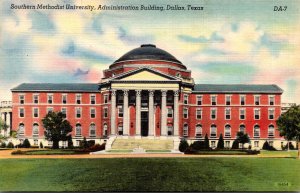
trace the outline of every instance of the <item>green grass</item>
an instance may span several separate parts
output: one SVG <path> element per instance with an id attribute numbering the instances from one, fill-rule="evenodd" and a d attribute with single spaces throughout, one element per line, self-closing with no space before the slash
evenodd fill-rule
<path id="1" fill-rule="evenodd" d="M 107 152 L 116 153 L 126 153 L 133 152 L 133 150 L 121 149 L 110 149 L 112 150 L 108 150 Z"/>
<path id="2" fill-rule="evenodd" d="M 57 149 L 59 150 L 33 150 L 27 151 L 26 150 L 25 155 L 69 155 L 76 154 L 76 152 L 72 150 L 63 150 Z"/>
<path id="3" fill-rule="evenodd" d="M 271 151 L 261 150 L 260 153 L 261 156 L 278 156 L 293 157 L 297 157 L 298 153 L 298 150 L 282 151 Z"/>
<path id="4" fill-rule="evenodd" d="M 0 159 L 0 191 L 299 191 L 300 189 L 300 160 L 292 158 L 116 158 L 112 159 Z"/>

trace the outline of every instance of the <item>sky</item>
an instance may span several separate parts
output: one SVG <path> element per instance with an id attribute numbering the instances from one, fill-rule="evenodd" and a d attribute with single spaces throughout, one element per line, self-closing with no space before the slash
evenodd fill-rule
<path id="1" fill-rule="evenodd" d="M 22 83 L 98 83 L 102 77 L 102 71 L 125 53 L 144 44 L 151 43 L 173 55 L 191 70 L 195 83 L 224 84 L 276 84 L 283 89 L 282 102 L 300 103 L 300 58 L 300 6 L 299 1 L 293 0 L 278 1 L 274 0 L 253 0 L 249 1 L 233 0 L 195 0 L 178 1 L 164 0 L 112 0 L 108 1 L 96 0 L 1 0 L 0 5 L 0 100 L 11 100 L 11 94 L 10 89 Z M 144 6 L 153 5 L 159 6 L 176 5 L 187 7 L 188 5 L 204 7 L 201 11 L 186 10 L 182 11 L 167 10 L 161 11 L 157 10 L 147 11 L 143 10 L 133 11 L 78 10 L 16 9 L 10 9 L 11 4 L 20 5 L 35 5 L 39 4 L 62 5 L 68 4 L 75 5 L 124 5 Z M 286 11 L 274 11 L 274 6 L 287 6 Z"/>

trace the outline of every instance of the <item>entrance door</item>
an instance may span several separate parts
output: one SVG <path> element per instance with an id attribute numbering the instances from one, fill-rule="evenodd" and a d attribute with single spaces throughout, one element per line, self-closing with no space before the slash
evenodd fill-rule
<path id="1" fill-rule="evenodd" d="M 148 112 L 143 112 L 142 110 L 141 115 L 141 135 L 144 136 L 148 136 Z"/>

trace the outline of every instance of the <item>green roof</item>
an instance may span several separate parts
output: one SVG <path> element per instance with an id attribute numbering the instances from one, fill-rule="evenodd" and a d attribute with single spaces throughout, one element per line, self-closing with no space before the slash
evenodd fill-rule
<path id="1" fill-rule="evenodd" d="M 20 92 L 21 91 L 51 91 L 56 92 L 54 91 L 60 92 L 64 91 L 73 92 L 98 92 L 98 84 L 92 83 L 23 83 L 12 89 L 11 90 L 12 92 L 16 91 Z"/>
<path id="2" fill-rule="evenodd" d="M 196 93 L 282 93 L 283 91 L 281 88 L 274 84 L 270 84 L 266 85 L 262 84 L 195 84 L 193 92 Z"/>

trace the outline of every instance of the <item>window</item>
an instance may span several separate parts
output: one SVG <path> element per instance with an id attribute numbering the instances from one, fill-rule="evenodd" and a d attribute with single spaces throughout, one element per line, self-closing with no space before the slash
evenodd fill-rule
<path id="1" fill-rule="evenodd" d="M 76 124 L 75 135 L 77 136 L 81 136 L 81 131 L 82 129 L 81 124 Z"/>
<path id="2" fill-rule="evenodd" d="M 53 107 L 48 107 L 47 110 L 47 114 L 51 112 L 53 112 Z"/>
<path id="3" fill-rule="evenodd" d="M 68 108 L 64 107 L 61 109 L 62 115 L 63 113 L 63 118 L 66 118 L 67 116 L 67 109 Z"/>
<path id="4" fill-rule="evenodd" d="M 254 147 L 259 147 L 259 141 L 254 141 Z"/>
<path id="5" fill-rule="evenodd" d="M 211 118 L 212 120 L 216 119 L 216 109 L 212 108 L 214 109 L 211 109 Z"/>
<path id="6" fill-rule="evenodd" d="M 268 144 L 269 142 L 269 146 L 273 147 L 273 141 L 269 141 Z"/>
<path id="7" fill-rule="evenodd" d="M 106 118 L 108 117 L 108 108 L 106 106 L 103 110 L 104 114 L 103 112 L 103 117 Z"/>
<path id="8" fill-rule="evenodd" d="M 103 128 L 103 135 L 106 136 L 108 135 L 108 127 L 106 123 L 104 123 Z"/>
<path id="9" fill-rule="evenodd" d="M 95 118 L 96 114 L 95 116 L 96 112 L 95 108 L 91 108 L 90 111 L 90 116 L 91 118 Z"/>
<path id="10" fill-rule="evenodd" d="M 202 109 L 196 109 L 196 119 L 202 119 Z"/>
<path id="11" fill-rule="evenodd" d="M 231 118 L 231 109 L 230 108 L 226 108 L 225 111 L 225 118 L 226 120 L 230 120 Z"/>
<path id="12" fill-rule="evenodd" d="M 183 111 L 183 118 L 187 119 L 188 117 L 188 108 L 184 108 Z"/>
<path id="13" fill-rule="evenodd" d="M 167 115 L 168 118 L 172 118 L 173 116 L 173 109 L 171 108 L 166 109 L 168 110 Z"/>
<path id="14" fill-rule="evenodd" d="M 119 104 L 123 104 L 123 102 L 124 96 L 122 95 L 117 95 L 117 103 Z M 143 97 L 143 96 L 142 95 L 142 97 Z"/>
<path id="15" fill-rule="evenodd" d="M 39 109 L 35 107 L 34 109 L 33 107 L 33 116 L 34 118 L 38 118 L 39 116 Z"/>
<path id="16" fill-rule="evenodd" d="M 95 137 L 96 135 L 96 128 L 94 123 L 90 124 L 90 129 L 89 127 L 90 135 L 91 137 Z"/>
<path id="17" fill-rule="evenodd" d="M 275 100 L 274 96 L 269 96 L 269 105 L 274 105 L 274 100 L 275 102 L 274 98 Z"/>
<path id="18" fill-rule="evenodd" d="M 217 129 L 216 125 L 213 124 L 212 126 L 211 124 L 210 137 L 215 138 L 217 135 Z"/>
<path id="19" fill-rule="evenodd" d="M 81 108 L 80 107 L 76 107 L 76 118 L 81 118 Z"/>
<path id="20" fill-rule="evenodd" d="M 81 140 L 76 140 L 76 146 L 80 146 Z"/>
<path id="21" fill-rule="evenodd" d="M 202 105 L 202 96 L 200 96 L 198 95 L 196 99 L 197 101 L 197 105 Z"/>
<path id="22" fill-rule="evenodd" d="M 120 124 L 118 126 L 118 131 L 119 135 L 123 135 L 123 126 L 124 125 Z"/>
<path id="23" fill-rule="evenodd" d="M 22 123 L 19 124 L 18 134 L 20 135 L 24 135 L 25 131 L 25 125 Z"/>
<path id="24" fill-rule="evenodd" d="M 245 118 L 245 109 L 240 109 L 240 120 L 244 120 Z"/>
<path id="25" fill-rule="evenodd" d="M 202 137 L 202 125 L 198 124 L 196 126 L 196 137 Z"/>
<path id="26" fill-rule="evenodd" d="M 274 137 L 274 134 L 275 130 L 273 125 L 270 125 L 268 128 L 268 137 Z"/>
<path id="27" fill-rule="evenodd" d="M 246 131 L 245 125 L 241 124 L 243 125 L 240 125 L 239 130 L 241 132 L 245 133 Z"/>
<path id="28" fill-rule="evenodd" d="M 188 95 L 184 95 L 184 99 L 183 103 L 186 104 L 188 104 Z"/>
<path id="29" fill-rule="evenodd" d="M 68 95 L 64 94 L 62 96 L 62 103 L 65 104 L 67 103 L 67 96 Z"/>
<path id="30" fill-rule="evenodd" d="M 39 97 L 36 93 L 34 96 L 33 94 L 33 102 L 34 104 L 38 104 L 39 102 Z"/>
<path id="31" fill-rule="evenodd" d="M 95 104 L 96 102 L 96 96 L 94 95 L 90 95 L 90 104 Z"/>
<path id="32" fill-rule="evenodd" d="M 260 137 L 260 129 L 259 125 L 255 125 L 254 128 L 254 137 Z"/>
<path id="33" fill-rule="evenodd" d="M 170 137 L 173 133 L 173 126 L 172 125 L 168 125 L 168 134 Z"/>
<path id="34" fill-rule="evenodd" d="M 211 141 L 211 147 L 214 148 L 216 147 L 216 142 L 215 141 Z"/>
<path id="35" fill-rule="evenodd" d="M 81 94 L 76 94 L 76 104 L 81 104 Z"/>
<path id="36" fill-rule="evenodd" d="M 216 105 L 217 97 L 213 95 L 212 97 L 211 95 L 211 105 Z"/>
<path id="37" fill-rule="evenodd" d="M 172 95 L 168 94 L 170 95 L 167 95 L 167 103 L 173 103 L 173 99 Z"/>
<path id="38" fill-rule="evenodd" d="M 224 147 L 226 148 L 230 148 L 230 141 L 225 141 Z"/>
<path id="39" fill-rule="evenodd" d="M 260 109 L 254 109 L 254 116 L 255 120 L 261 119 L 260 118 Z"/>
<path id="40" fill-rule="evenodd" d="M 124 107 L 120 106 L 118 108 L 118 116 L 119 118 L 123 117 L 123 108 Z"/>
<path id="41" fill-rule="evenodd" d="M 104 104 L 107 104 L 108 102 L 108 95 L 106 95 L 108 94 L 104 95 Z"/>
<path id="42" fill-rule="evenodd" d="M 33 134 L 34 136 L 38 136 L 39 134 L 39 125 L 36 123 L 34 123 L 33 126 Z"/>
<path id="43" fill-rule="evenodd" d="M 19 117 L 23 118 L 25 116 L 24 109 L 25 108 L 20 108 L 19 111 Z"/>
<path id="44" fill-rule="evenodd" d="M 274 118 L 274 109 L 268 109 L 268 116 L 270 120 L 273 120 Z"/>
<path id="45" fill-rule="evenodd" d="M 225 135 L 224 136 L 228 138 L 231 137 L 231 126 L 230 125 L 226 125 L 225 128 L 225 133 L 224 131 Z"/>
<path id="46" fill-rule="evenodd" d="M 244 95 L 240 95 L 240 105 L 245 105 L 245 96 Z"/>
<path id="47" fill-rule="evenodd" d="M 259 105 L 260 103 L 260 96 L 256 96 L 258 95 L 254 96 L 255 98 L 255 105 Z"/>
<path id="48" fill-rule="evenodd" d="M 129 95 L 129 102 L 130 104 L 134 104 L 136 101 L 135 95 L 134 94 L 130 94 L 132 95 Z"/>
<path id="49" fill-rule="evenodd" d="M 186 137 L 188 136 L 188 125 L 185 123 L 183 127 L 183 136 Z"/>
<path id="50" fill-rule="evenodd" d="M 230 105 L 231 103 L 231 96 L 230 95 L 226 95 L 225 97 L 226 101 L 226 105 Z"/>
<path id="51" fill-rule="evenodd" d="M 25 102 L 25 96 L 23 95 L 19 95 L 19 102 L 20 104 L 24 104 Z"/>
<path id="52" fill-rule="evenodd" d="M 38 144 L 38 139 L 34 139 L 34 144 L 32 145 L 37 146 Z"/>
<path id="53" fill-rule="evenodd" d="M 53 102 L 53 95 L 52 94 L 48 94 L 47 96 L 47 100 L 48 104 L 52 104 Z"/>

